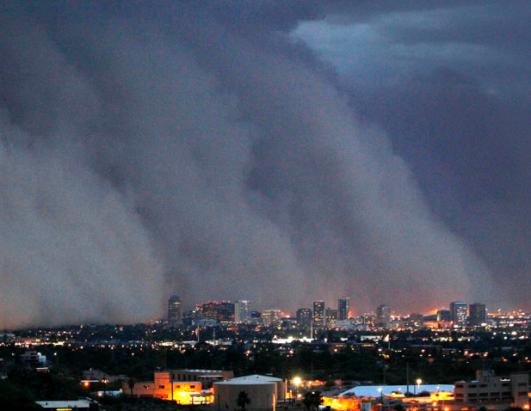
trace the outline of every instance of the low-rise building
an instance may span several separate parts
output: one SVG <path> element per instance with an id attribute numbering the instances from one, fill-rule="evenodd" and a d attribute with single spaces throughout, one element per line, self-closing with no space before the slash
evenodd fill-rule
<path id="1" fill-rule="evenodd" d="M 214 410 L 219 411 L 231 410 L 239 408 L 238 399 L 243 394 L 249 401 L 246 407 L 246 411 L 276 411 L 277 398 L 277 386 L 276 382 L 263 379 L 253 375 L 254 376 L 242 377 L 214 383 Z"/>
<path id="2" fill-rule="evenodd" d="M 509 378 L 496 377 L 492 371 L 482 371 L 476 372 L 476 380 L 470 381 L 459 381 L 455 383 L 455 408 L 459 409 L 465 407 L 481 406 L 491 410 L 502 410 L 508 408 L 509 406 L 529 409 L 529 373 L 519 373 L 511 374 Z"/>
<path id="3" fill-rule="evenodd" d="M 226 380 L 230 379 L 234 377 L 234 372 L 231 370 L 220 370 L 198 369 L 180 369 L 172 371 L 174 375 L 174 380 L 185 381 L 198 381 L 202 383 L 203 388 L 210 388 L 214 382 Z"/>
<path id="4" fill-rule="evenodd" d="M 173 371 L 156 371 L 154 374 L 154 380 L 137 382 L 131 381 L 123 381 L 122 388 L 124 394 L 136 397 L 155 398 L 172 401 L 182 405 L 205 404 L 213 402 L 211 392 L 203 389 L 202 382 L 197 379 L 192 381 L 183 380 L 181 377 L 186 376 L 190 379 L 190 375 L 180 373 Z"/>
<path id="5" fill-rule="evenodd" d="M 259 375 L 255 374 L 251 375 L 233 378 L 229 381 L 237 382 L 240 381 L 249 382 L 256 381 L 267 382 L 271 382 L 275 384 L 276 388 L 275 393 L 277 401 L 283 401 L 287 399 L 287 381 L 280 378 L 275 377 L 268 375 Z"/>

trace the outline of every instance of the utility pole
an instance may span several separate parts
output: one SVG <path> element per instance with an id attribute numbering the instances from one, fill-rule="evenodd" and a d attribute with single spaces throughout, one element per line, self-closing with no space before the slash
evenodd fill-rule
<path id="1" fill-rule="evenodd" d="M 410 363 L 406 362 L 406 385 L 407 383 L 406 393 L 409 393 L 409 364 Z"/>
<path id="2" fill-rule="evenodd" d="M 173 378 L 173 373 L 170 369 L 169 373 L 170 375 L 171 399 L 173 403 L 174 399 L 174 394 L 173 390 L 174 390 L 173 384 L 174 376 Z"/>

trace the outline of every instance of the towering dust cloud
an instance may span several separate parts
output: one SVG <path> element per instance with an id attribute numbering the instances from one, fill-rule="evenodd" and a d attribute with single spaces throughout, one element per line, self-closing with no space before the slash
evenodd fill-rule
<path id="1" fill-rule="evenodd" d="M 394 154 L 387 137 L 377 130 L 359 125 L 328 71 L 303 45 L 294 43 L 288 34 L 299 19 L 309 18 L 308 11 L 295 9 L 280 22 L 251 2 L 238 8 L 218 8 L 215 3 L 173 2 L 156 9 L 149 5 L 126 2 L 111 10 L 98 6 L 54 8 L 37 2 L 26 8 L 4 5 L 0 25 L 0 273 L 0 328 L 85 321 L 138 321 L 161 316 L 169 293 L 176 290 L 189 302 L 209 298 L 248 298 L 260 305 L 281 305 L 292 309 L 313 299 L 352 295 L 353 306 L 362 309 L 383 301 L 407 309 L 419 309 L 488 290 L 488 272 L 463 243 L 431 215 L 405 162 Z"/>

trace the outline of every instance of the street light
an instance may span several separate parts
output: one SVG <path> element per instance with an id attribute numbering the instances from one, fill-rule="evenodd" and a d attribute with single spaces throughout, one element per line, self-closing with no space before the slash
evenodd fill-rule
<path id="1" fill-rule="evenodd" d="M 300 387 L 302 383 L 302 379 L 300 376 L 296 376 L 292 379 L 292 383 L 296 388 L 296 392 L 295 396 L 296 398 L 294 399 L 297 399 L 299 394 L 299 387 Z"/>
<path id="2" fill-rule="evenodd" d="M 419 391 L 420 393 L 420 385 L 422 384 L 422 380 L 421 378 L 417 378 L 416 381 L 416 391 Z M 414 393 L 417 394 L 417 392 Z"/>

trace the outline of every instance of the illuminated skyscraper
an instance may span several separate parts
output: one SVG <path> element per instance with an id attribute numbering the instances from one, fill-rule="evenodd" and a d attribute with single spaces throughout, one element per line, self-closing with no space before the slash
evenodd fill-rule
<path id="1" fill-rule="evenodd" d="M 313 322 L 313 326 L 315 330 L 320 329 L 322 329 L 326 327 L 326 317 L 325 302 L 323 301 L 314 301 L 313 304 L 313 316 L 312 318 Z"/>
<path id="2" fill-rule="evenodd" d="M 454 301 L 450 305 L 451 318 L 455 326 L 463 327 L 466 325 L 467 317 L 467 304 L 461 301 Z"/>
<path id="3" fill-rule="evenodd" d="M 211 301 L 202 304 L 200 308 L 200 318 L 203 319 L 215 320 L 219 322 L 234 322 L 235 309 L 235 305 L 229 301 Z"/>
<path id="4" fill-rule="evenodd" d="M 485 304 L 477 303 L 472 303 L 469 308 L 469 319 L 470 325 L 475 326 L 480 325 L 487 322 L 487 313 Z"/>
<path id="5" fill-rule="evenodd" d="M 235 302 L 234 306 L 235 312 L 234 321 L 237 323 L 241 323 L 246 321 L 249 317 L 249 301 L 247 300 L 240 300 Z"/>
<path id="6" fill-rule="evenodd" d="M 390 307 L 386 305 L 382 304 L 377 307 L 376 312 L 376 326 L 382 328 L 388 328 L 390 323 L 391 311 Z"/>
<path id="7" fill-rule="evenodd" d="M 261 316 L 263 323 L 266 327 L 272 326 L 273 325 L 281 319 L 281 310 L 279 309 L 266 309 L 268 310 L 263 310 Z"/>
<path id="8" fill-rule="evenodd" d="M 344 297 L 339 299 L 338 300 L 338 320 L 342 321 L 348 319 L 349 312 L 350 308 L 350 298 L 348 297 Z"/>
<path id="9" fill-rule="evenodd" d="M 296 313 L 297 323 L 298 327 L 302 329 L 310 329 L 312 324 L 312 310 L 309 308 L 299 308 Z"/>
<path id="10" fill-rule="evenodd" d="M 326 308 L 326 324 L 327 328 L 333 328 L 336 326 L 336 322 L 338 317 L 338 309 Z"/>
<path id="11" fill-rule="evenodd" d="M 176 327 L 182 323 L 182 318 L 181 301 L 178 295 L 172 295 L 168 301 L 168 315 L 167 313 L 168 325 L 171 327 Z"/>

